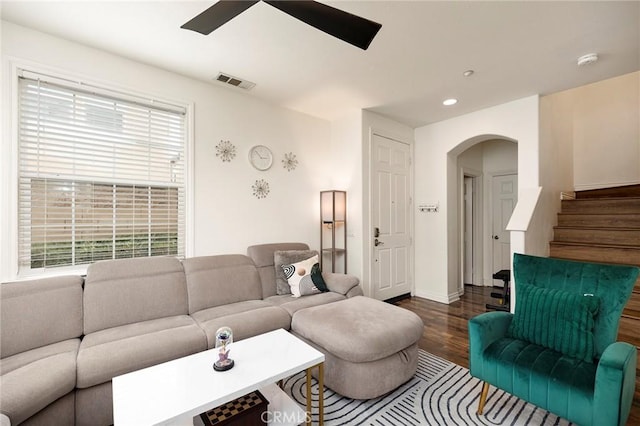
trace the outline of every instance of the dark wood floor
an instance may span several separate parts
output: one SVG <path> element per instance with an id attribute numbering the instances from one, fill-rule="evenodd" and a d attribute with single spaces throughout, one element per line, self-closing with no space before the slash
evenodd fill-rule
<path id="1" fill-rule="evenodd" d="M 490 292 L 494 289 L 487 287 L 465 286 L 465 293 L 461 300 L 447 305 L 416 297 L 399 300 L 396 304 L 414 312 L 422 318 L 425 324 L 423 335 L 419 343 L 420 348 L 464 367 L 469 368 L 468 349 L 468 340 L 467 321 L 474 316 L 486 312 L 485 303 L 495 303 L 495 299 L 491 299 Z M 627 425 L 640 425 L 640 386 L 637 385 L 633 404 Z"/>

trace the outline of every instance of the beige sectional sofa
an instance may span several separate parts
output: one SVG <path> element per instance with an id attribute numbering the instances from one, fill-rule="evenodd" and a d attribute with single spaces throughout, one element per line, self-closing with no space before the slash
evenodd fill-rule
<path id="1" fill-rule="evenodd" d="M 1 303 L 0 308 L 0 411 L 0 424 L 3 426 L 25 422 L 35 424 L 73 424 L 75 415 L 76 360 L 83 332 L 82 278 L 78 276 L 68 276 L 14 283 L 4 283 L 0 288 Z"/>
<path id="2" fill-rule="evenodd" d="M 204 256 L 180 260 L 169 257 L 143 258 L 97 262 L 89 266 L 86 277 L 69 276 L 1 284 L 0 290 L 0 425 L 34 424 L 79 425 L 105 425 L 113 423 L 111 379 L 115 376 L 214 347 L 214 332 L 223 325 L 232 327 L 235 341 L 278 328 L 290 329 L 292 315 L 299 310 L 362 295 L 358 280 L 353 276 L 322 273 L 330 292 L 296 298 L 277 294 L 273 259 L 275 250 L 305 250 L 308 246 L 298 243 L 256 245 L 248 249 L 249 256 L 239 255 Z"/>

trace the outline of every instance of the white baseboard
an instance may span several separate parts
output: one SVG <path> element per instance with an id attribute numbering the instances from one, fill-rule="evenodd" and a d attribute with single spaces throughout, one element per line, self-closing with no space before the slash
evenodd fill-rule
<path id="1" fill-rule="evenodd" d="M 416 296 L 441 303 L 445 304 L 449 304 L 459 300 L 460 296 L 457 291 L 447 295 L 437 293 L 421 291 L 416 291 Z"/>

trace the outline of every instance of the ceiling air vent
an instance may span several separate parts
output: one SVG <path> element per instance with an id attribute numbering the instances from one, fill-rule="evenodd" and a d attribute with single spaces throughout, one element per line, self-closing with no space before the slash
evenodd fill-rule
<path id="1" fill-rule="evenodd" d="M 252 82 L 235 77 L 228 74 L 223 73 L 219 73 L 216 79 L 217 81 L 247 90 L 252 89 L 256 84 Z"/>

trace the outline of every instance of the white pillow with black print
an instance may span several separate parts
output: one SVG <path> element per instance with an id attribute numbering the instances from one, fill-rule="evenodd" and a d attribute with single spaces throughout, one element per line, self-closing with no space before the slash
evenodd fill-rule
<path id="1" fill-rule="evenodd" d="M 281 265 L 290 288 L 293 297 L 297 297 L 319 293 L 322 291 L 317 288 L 312 279 L 312 272 L 315 265 L 318 269 L 318 254 L 308 259 L 295 263 L 287 265 Z"/>

